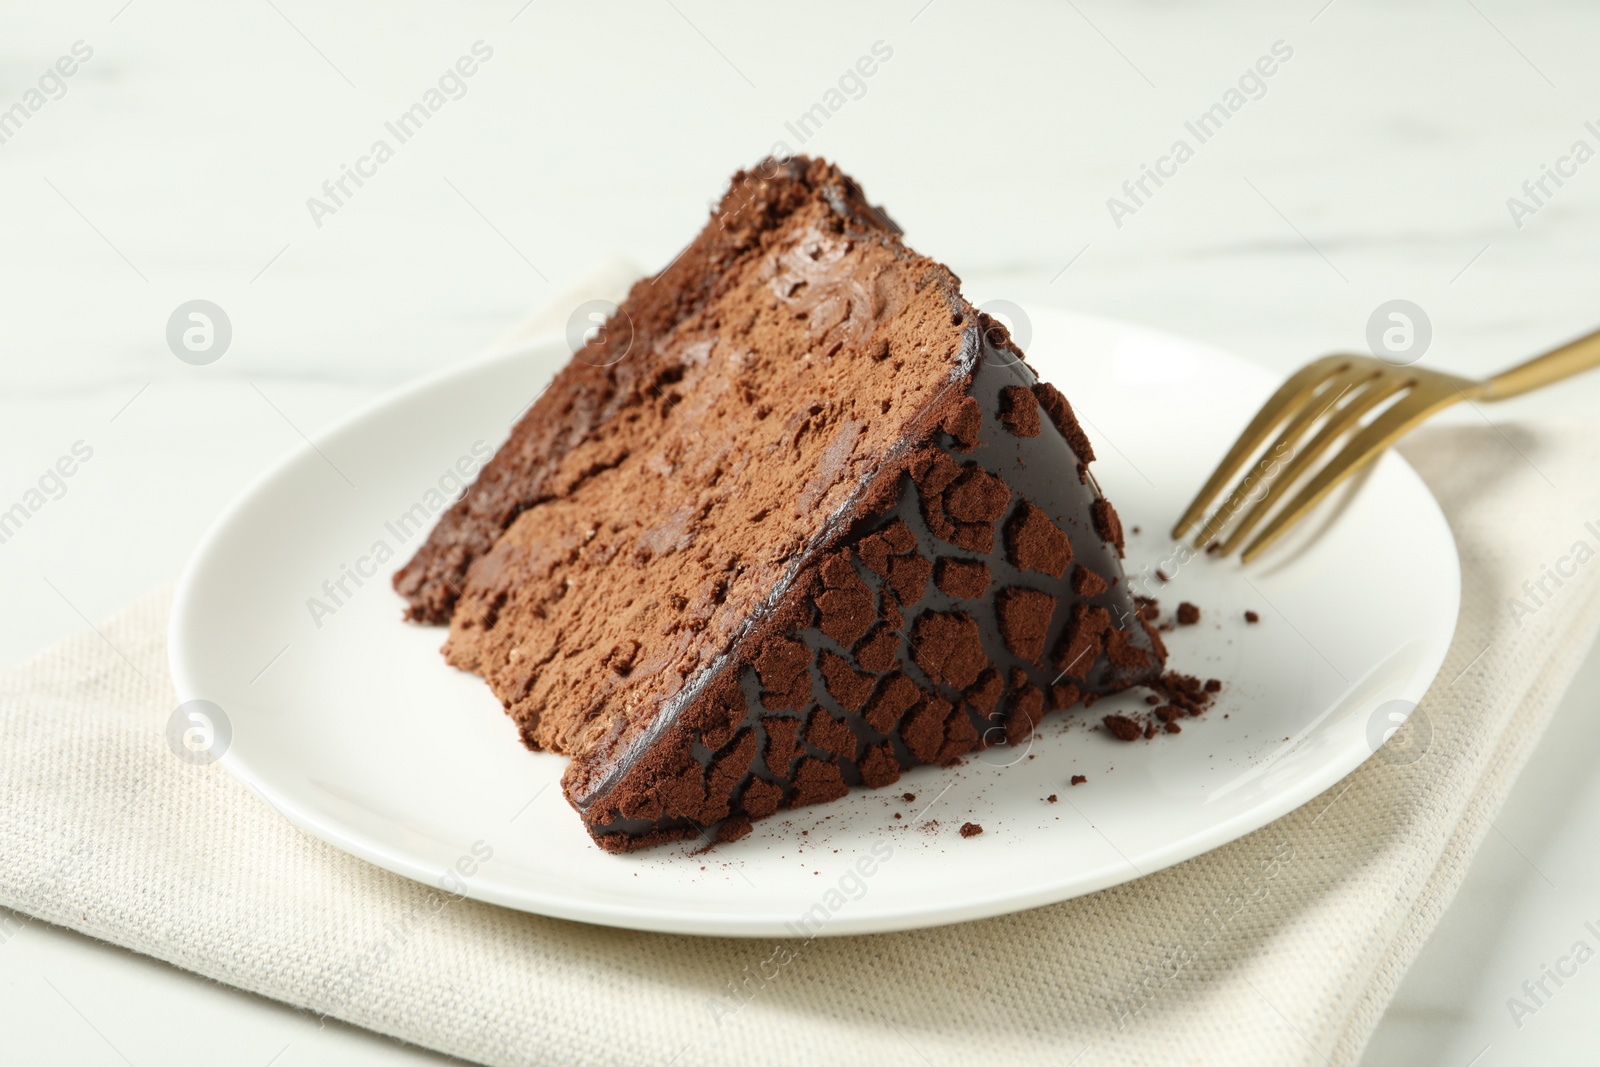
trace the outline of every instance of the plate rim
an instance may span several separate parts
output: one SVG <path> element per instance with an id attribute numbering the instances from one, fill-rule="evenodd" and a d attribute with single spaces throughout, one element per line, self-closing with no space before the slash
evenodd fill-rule
<path id="1" fill-rule="evenodd" d="M 1142 853 L 1131 878 L 1123 867 L 1109 867 L 1070 882 L 968 898 L 959 903 L 898 908 L 892 915 L 839 913 L 816 936 L 831 937 L 921 929 L 1003 915 L 1073 899 L 1143 878 L 1237 840 L 1295 812 L 1374 756 L 1353 762 L 1330 758 L 1274 795 L 1274 802 L 1241 811 Z M 453 379 L 487 369 L 490 365 L 553 354 L 558 361 L 567 344 L 560 331 L 548 331 L 508 344 L 493 345 L 476 356 L 432 370 L 361 403 L 279 457 L 241 488 L 203 533 L 186 562 L 175 588 L 167 629 L 169 670 L 180 702 L 203 697 L 183 654 L 199 572 L 254 498 L 309 455 L 387 407 Z M 461 896 L 519 911 L 607 927 L 662 933 L 750 938 L 779 935 L 794 916 L 758 910 L 712 918 L 702 911 L 675 910 L 675 905 L 590 902 L 581 907 L 537 890 L 512 890 L 491 876 L 468 880 Z M 232 747 L 215 761 L 233 777 L 299 829 L 363 861 L 430 887 L 442 873 L 401 850 L 306 808 L 273 787 L 271 774 L 262 775 Z M 1426 637 L 1418 666 L 1401 690 L 1416 705 L 1442 669 L 1459 624 L 1461 592 L 1460 554 L 1452 528 L 1428 485 L 1397 449 L 1391 448 L 1377 462 L 1397 467 L 1399 476 L 1413 483 L 1450 553 L 1449 625 Z M 1200 341 L 1136 322 L 1055 307 L 1039 307 L 1029 315 L 1155 338 L 1226 361 L 1264 383 L 1276 378 L 1274 372 L 1242 356 Z"/>

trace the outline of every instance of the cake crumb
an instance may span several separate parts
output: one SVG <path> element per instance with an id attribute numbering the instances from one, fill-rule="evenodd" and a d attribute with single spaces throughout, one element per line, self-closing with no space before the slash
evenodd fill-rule
<path id="1" fill-rule="evenodd" d="M 1176 617 L 1179 625 L 1193 625 L 1200 621 L 1201 614 L 1200 609 L 1195 605 L 1186 601 L 1180 603 L 1177 609 Z"/>
<path id="2" fill-rule="evenodd" d="M 1259 614 L 1254 611 L 1247 610 L 1244 614 L 1244 617 L 1247 623 L 1254 624 L 1259 622 L 1260 618 Z"/>
<path id="3" fill-rule="evenodd" d="M 1070 785 L 1075 786 L 1086 783 L 1088 778 L 1084 775 L 1072 775 L 1070 781 Z"/>
<path id="4" fill-rule="evenodd" d="M 1102 720 L 1107 730 L 1118 740 L 1128 742 L 1135 740 L 1141 735 L 1141 730 L 1137 722 L 1130 718 L 1120 715 L 1107 715 Z"/>
<path id="5" fill-rule="evenodd" d="M 1058 802 L 1058 796 L 1055 794 L 1051 794 L 1046 798 L 1048 802 L 1053 804 Z"/>
<path id="6" fill-rule="evenodd" d="M 916 800 L 916 794 L 908 792 L 902 794 L 902 800 L 907 803 L 914 803 Z"/>
<path id="7" fill-rule="evenodd" d="M 964 838 L 969 838 L 983 833 L 984 831 L 981 825 L 971 822 L 965 822 L 960 828 L 959 833 Z"/>

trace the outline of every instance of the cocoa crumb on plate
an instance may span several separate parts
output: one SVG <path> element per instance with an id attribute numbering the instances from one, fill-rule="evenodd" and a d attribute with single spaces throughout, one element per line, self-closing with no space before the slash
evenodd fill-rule
<path id="1" fill-rule="evenodd" d="M 1131 742 L 1143 734 L 1139 724 L 1129 717 L 1120 715 L 1106 715 L 1102 721 L 1106 728 L 1116 739 L 1126 742 Z"/>

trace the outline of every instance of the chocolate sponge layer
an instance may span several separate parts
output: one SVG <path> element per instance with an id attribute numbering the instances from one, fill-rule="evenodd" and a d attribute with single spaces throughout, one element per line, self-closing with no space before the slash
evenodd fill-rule
<path id="1" fill-rule="evenodd" d="M 792 237 L 798 227 L 821 226 L 830 232 L 898 234 L 891 220 L 868 204 L 853 181 L 825 162 L 797 157 L 781 165 L 768 161 L 754 170 L 736 173 L 716 214 L 694 241 L 661 273 L 635 285 L 623 306 L 629 330 L 611 331 L 581 359 L 572 360 L 530 408 L 467 492 L 442 516 L 417 554 L 394 577 L 394 587 L 408 602 L 407 618 L 428 623 L 449 623 L 472 563 L 488 552 L 523 510 L 565 496 L 616 462 L 615 442 L 626 435 L 613 421 L 645 400 L 664 397 L 662 380 L 687 371 L 694 358 L 684 348 L 705 338 L 700 328 L 719 319 L 715 307 L 749 282 L 752 263 Z M 803 291 L 788 294 L 791 304 L 808 302 Z"/>
<path id="2" fill-rule="evenodd" d="M 447 660 L 486 678 L 530 746 L 571 755 L 564 791 L 602 847 L 620 851 L 712 831 L 731 838 L 778 809 L 834 799 L 853 785 L 884 786 L 914 763 L 945 763 L 984 745 L 1021 742 L 1046 711 L 1157 676 L 1164 653 L 1135 610 L 1121 577 L 1121 525 L 1087 472 L 1094 455 L 1065 398 L 1035 377 L 1002 329 L 965 302 L 950 271 L 904 247 L 897 228 L 836 167 L 798 158 L 738 174 L 709 226 L 664 273 L 636 285 L 622 309 L 634 328 L 627 354 L 588 351 L 563 370 L 395 582 L 416 620 L 450 621 Z"/>

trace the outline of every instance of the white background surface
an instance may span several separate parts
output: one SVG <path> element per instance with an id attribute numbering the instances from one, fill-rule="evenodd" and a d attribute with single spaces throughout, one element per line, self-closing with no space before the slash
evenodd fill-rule
<path id="1" fill-rule="evenodd" d="M 0 151 L 0 504 L 9 508 L 78 439 L 95 455 L 0 553 L 0 663 L 14 663 L 175 576 L 201 532 L 244 480 L 333 418 L 394 385 L 479 350 L 527 310 L 620 253 L 653 270 L 692 236 L 732 168 L 764 154 L 786 129 L 880 39 L 894 55 L 805 147 L 838 159 L 897 217 L 918 249 L 952 264 L 973 294 L 1131 318 L 1238 351 L 1282 372 L 1330 348 L 1361 349 L 1371 310 L 1397 296 L 1421 304 L 1434 324 L 1427 364 L 1483 374 L 1600 323 L 1600 161 L 1589 162 L 1518 229 L 1505 202 L 1572 146 L 1600 116 L 1599 12 L 1578 5 L 1471 2 L 1235 4 L 813 4 L 773 25 L 735 5 L 692 0 L 561 6 L 546 0 L 465 4 L 107 1 L 6 6 L 0 17 L 0 111 L 81 39 L 95 55 Z M 1590 963 L 1516 1030 L 1504 1002 L 1583 935 L 1580 917 L 1600 919 L 1596 691 L 1600 669 L 1593 659 L 1375 1040 L 1369 1064 L 1590 1063 L 1600 1027 L 1600 963 Z M 0 1032 L 9 1062 L 295 1065 L 442 1062 L 37 924 L 13 925 L 0 950 Z M 305 203 L 481 38 L 494 57 L 334 215 L 314 226 Z M 1279 39 L 1295 54 L 1195 157 L 1118 229 L 1105 205 Z M 235 340 L 217 364 L 191 368 L 167 351 L 164 323 L 178 303 L 199 297 L 226 308 Z M 1502 420 L 1600 411 L 1600 374 L 1547 395 L 1452 417 Z"/>

